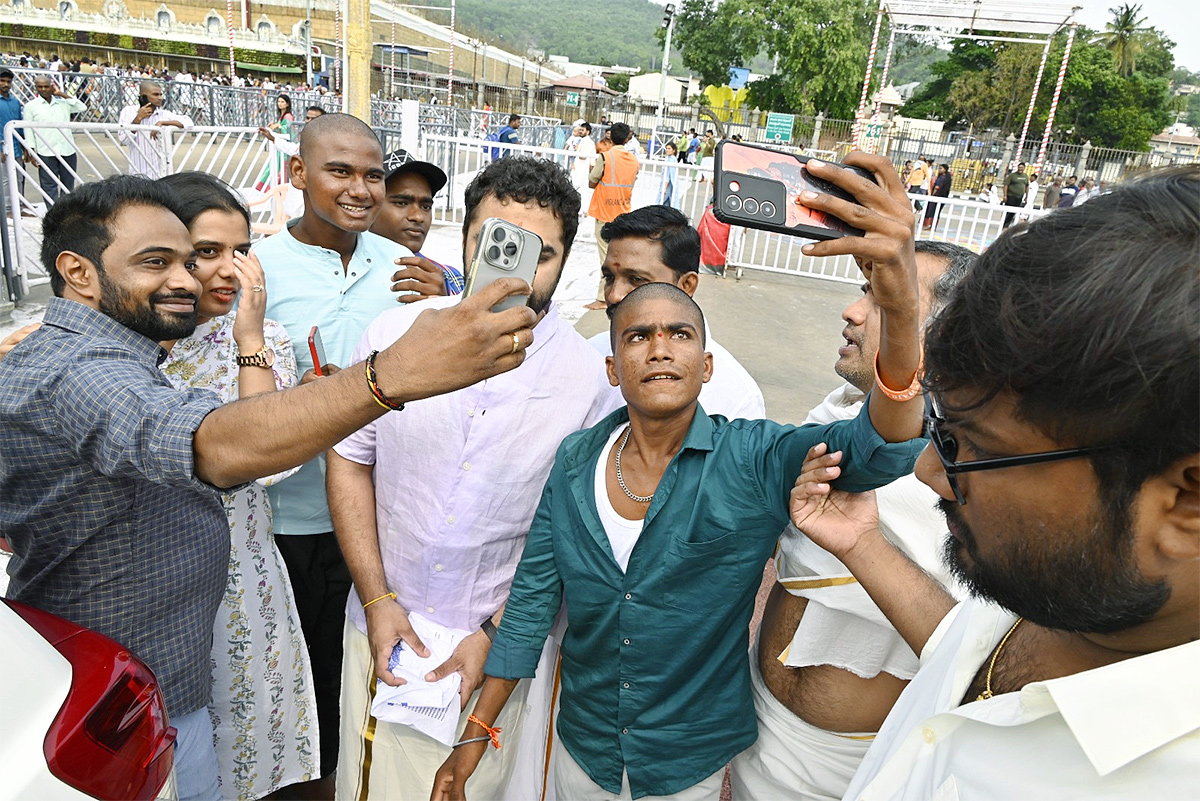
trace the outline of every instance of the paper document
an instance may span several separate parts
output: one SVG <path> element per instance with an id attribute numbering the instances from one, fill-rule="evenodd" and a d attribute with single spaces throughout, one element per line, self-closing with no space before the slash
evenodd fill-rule
<path id="1" fill-rule="evenodd" d="M 447 745 L 453 745 L 460 711 L 459 691 L 462 676 L 455 672 L 437 682 L 427 682 L 424 677 L 449 659 L 458 643 L 471 632 L 449 628 L 432 622 L 417 613 L 409 613 L 409 620 L 415 632 L 431 654 L 423 659 L 404 642 L 396 645 L 389 659 L 389 668 L 394 676 L 405 680 L 406 684 L 394 688 L 378 680 L 371 712 L 377 719 L 409 726 Z"/>

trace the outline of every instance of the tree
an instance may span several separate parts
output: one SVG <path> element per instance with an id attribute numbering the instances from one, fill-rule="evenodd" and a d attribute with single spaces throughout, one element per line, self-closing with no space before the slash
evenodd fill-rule
<path id="1" fill-rule="evenodd" d="M 606 79 L 606 84 L 608 88 L 615 92 L 622 94 L 626 93 L 629 89 L 630 75 L 623 73 L 618 73 Z"/>
<path id="2" fill-rule="evenodd" d="M 1100 36 L 1100 40 L 1109 51 L 1113 53 L 1116 59 L 1119 74 L 1126 77 L 1130 76 L 1136 68 L 1138 59 L 1145 47 L 1147 33 L 1151 30 L 1144 25 L 1146 18 L 1141 15 L 1142 6 L 1126 3 L 1120 7 L 1109 9 L 1114 18 L 1105 25 L 1106 32 Z"/>
<path id="3" fill-rule="evenodd" d="M 864 0 L 684 0 L 676 24 L 676 38 L 682 53 L 684 65 L 698 73 L 706 83 L 721 85 L 727 83 L 729 67 L 747 63 L 761 52 L 776 60 L 778 67 L 772 75 L 749 85 L 750 101 L 757 107 L 811 114 L 821 110 L 835 117 L 853 117 L 856 109 L 874 17 L 874 5 Z"/>

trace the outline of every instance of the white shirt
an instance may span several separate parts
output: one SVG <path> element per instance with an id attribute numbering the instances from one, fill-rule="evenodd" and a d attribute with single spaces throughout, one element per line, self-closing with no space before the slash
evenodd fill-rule
<path id="1" fill-rule="evenodd" d="M 33 122 L 70 123 L 71 115 L 88 110 L 86 104 L 74 97 L 68 98 L 54 96 L 49 103 L 38 95 L 25 104 L 23 110 L 23 119 Z M 27 129 L 23 132 L 27 139 L 29 148 L 42 157 L 69 156 L 77 152 L 70 128 L 46 128 L 44 129 Z"/>
<path id="2" fill-rule="evenodd" d="M 644 520 L 632 520 L 622 517 L 617 511 L 609 498 L 607 488 L 607 457 L 620 437 L 624 435 L 628 426 L 618 425 L 609 437 L 597 460 L 595 472 L 594 489 L 598 515 L 606 533 L 615 559 L 622 572 L 625 574 L 631 553 L 637 542 L 644 526 Z"/>
<path id="3" fill-rule="evenodd" d="M 961 603 L 942 621 L 923 651 L 921 670 L 900 696 L 851 783 L 844 799 L 965 801 L 1145 799 L 1196 799 L 1200 782 L 1200 640 L 1062 678 L 1027 684 L 1022 690 L 959 706 L 964 693 L 1015 619 L 1011 613 L 973 599 Z"/>
<path id="4" fill-rule="evenodd" d="M 534 330 L 534 341 L 520 367 L 467 388 L 407 404 L 403 411 L 389 413 L 334 446 L 339 455 L 357 463 L 374 465 L 376 515 L 380 549 L 388 585 L 405 609 L 417 611 L 440 625 L 472 630 L 504 604 L 532 521 L 559 446 L 566 435 L 597 424 L 610 409 L 608 382 L 603 368 L 580 335 L 560 318 L 553 303 Z M 359 362 L 373 350 L 382 350 L 405 334 L 422 310 L 454 306 L 462 296 L 451 296 L 387 310 L 368 326 L 349 362 Z M 347 606 L 348 617 L 365 633 L 365 619 L 358 596 L 352 590 Z"/>
<path id="5" fill-rule="evenodd" d="M 789 524 L 782 534 L 776 554 L 777 579 L 790 593 L 810 600 L 790 643 L 778 659 L 788 667 L 831 665 L 870 679 L 883 671 L 900 679 L 912 679 L 919 665 L 917 657 L 848 569 L 834 556 Z M 956 597 L 965 597 L 940 557 L 947 532 L 944 518 L 936 508 L 937 494 L 910 474 L 876 490 L 881 530 L 886 538 Z M 804 424 L 824 424 L 855 417 L 861 409 L 866 396 L 848 382 L 828 395 L 807 417 Z"/>
<path id="6" fill-rule="evenodd" d="M 132 131 L 123 129 L 117 132 L 119 140 L 129 147 L 129 174 L 136 174 L 155 179 L 163 177 L 165 168 L 161 154 L 161 136 L 157 139 L 153 138 L 150 131 Z M 139 124 L 151 126 L 163 121 L 172 121 L 182 123 L 184 131 L 194 126 L 193 120 L 186 115 L 176 114 L 159 106 L 153 113 Z M 131 125 L 140 108 L 136 104 L 122 109 L 117 122 L 123 126 Z"/>
<path id="7" fill-rule="evenodd" d="M 765 404 L 761 391 L 754 379 L 729 351 L 714 341 L 706 325 L 706 351 L 713 355 L 713 373 L 710 381 L 702 385 L 699 401 L 706 414 L 718 414 L 730 419 L 762 419 L 766 417 Z M 588 341 L 596 351 L 606 357 L 612 355 L 609 330 L 592 336 Z M 618 387 L 610 386 L 610 391 L 613 396 L 614 408 L 625 404 Z"/>

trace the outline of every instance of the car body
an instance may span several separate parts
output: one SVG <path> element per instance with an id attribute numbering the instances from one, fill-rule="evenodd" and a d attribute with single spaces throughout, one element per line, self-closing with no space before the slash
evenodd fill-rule
<path id="1" fill-rule="evenodd" d="M 4 677 L 0 684 L 0 753 L 0 799 L 150 799 L 175 797 L 173 767 L 175 729 L 171 728 L 158 684 L 149 668 L 119 643 L 54 615 L 14 601 L 0 601 L 0 649 L 3 653 Z"/>

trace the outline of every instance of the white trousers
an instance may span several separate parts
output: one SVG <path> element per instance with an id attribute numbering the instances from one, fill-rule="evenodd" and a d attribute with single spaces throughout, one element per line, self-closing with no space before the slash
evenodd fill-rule
<path id="1" fill-rule="evenodd" d="M 771 694 L 759 672 L 757 644 L 750 652 L 752 690 L 759 732 L 757 742 L 731 761 L 732 797 L 734 801 L 772 801 L 786 798 L 795 801 L 840 801 L 873 739 L 873 734 L 838 734 L 811 725 L 796 715 Z"/>
<path id="2" fill-rule="evenodd" d="M 369 714 L 376 682 L 368 638 L 348 620 L 345 624 L 341 700 L 340 754 L 336 780 L 336 798 L 340 801 L 364 801 L 371 798 L 392 801 L 428 801 L 436 772 L 451 752 L 451 748 L 407 726 L 378 720 Z M 488 749 L 465 788 L 468 797 L 480 801 L 503 798 L 518 750 L 530 681 L 521 680 L 494 724 L 503 729 L 501 750 Z M 456 734 L 460 738 L 479 696 L 477 689 L 460 717 Z"/>
<path id="3" fill-rule="evenodd" d="M 558 748 L 554 755 L 554 780 L 556 796 L 561 801 L 633 801 L 627 774 L 622 777 L 621 793 L 615 795 L 596 784 L 577 763 L 565 748 Z M 677 793 L 665 796 L 643 796 L 641 801 L 718 801 L 723 783 L 724 767 L 702 781 Z"/>

